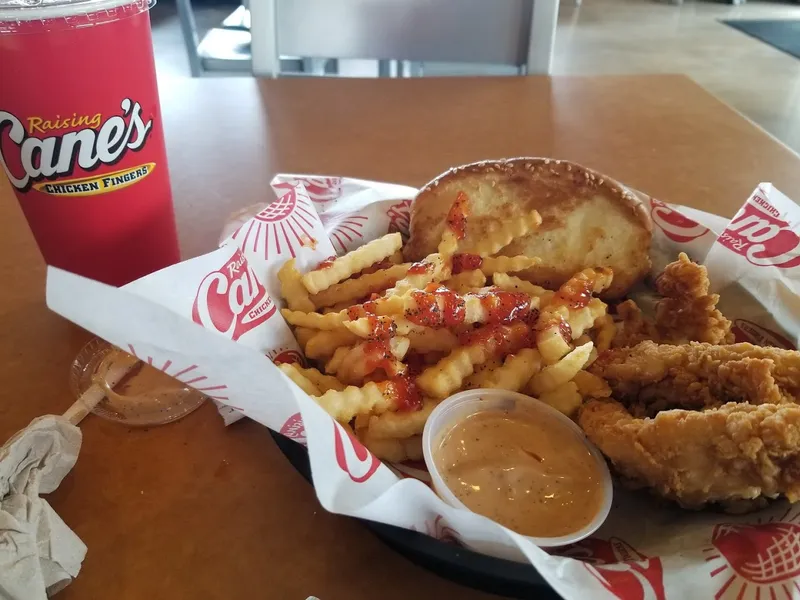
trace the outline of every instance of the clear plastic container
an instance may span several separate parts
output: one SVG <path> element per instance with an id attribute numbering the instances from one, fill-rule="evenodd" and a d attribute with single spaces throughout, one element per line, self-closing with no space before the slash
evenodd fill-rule
<path id="1" fill-rule="evenodd" d="M 562 546 L 576 542 L 589 536 L 600 527 L 607 517 L 612 504 L 613 488 L 611 477 L 604 458 L 597 448 L 587 440 L 580 428 L 566 416 L 544 403 L 523 394 L 497 389 L 475 389 L 458 393 L 445 400 L 436 407 L 429 417 L 424 428 L 422 441 L 424 457 L 435 491 L 445 502 L 457 508 L 469 510 L 446 485 L 435 463 L 434 452 L 447 434 L 459 423 L 471 415 L 491 410 L 504 410 L 508 411 L 523 410 L 528 414 L 533 412 L 550 421 L 553 427 L 559 427 L 572 433 L 579 442 L 585 446 L 595 460 L 602 477 L 603 501 L 597 513 L 590 523 L 575 532 L 559 537 L 525 537 L 535 544 L 542 547 Z"/>
<path id="2" fill-rule="evenodd" d="M 95 338 L 84 347 L 73 362 L 70 372 L 70 387 L 77 398 L 82 398 L 86 392 L 93 389 L 92 395 L 97 394 L 91 412 L 103 418 L 129 426 L 151 426 L 169 423 L 182 418 L 200 407 L 206 399 L 205 395 L 186 384 L 167 375 L 149 364 L 125 353 L 102 340 Z"/>

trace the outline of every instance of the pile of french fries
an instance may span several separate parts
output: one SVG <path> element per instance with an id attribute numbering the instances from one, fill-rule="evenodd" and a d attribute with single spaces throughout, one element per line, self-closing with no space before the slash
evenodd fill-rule
<path id="1" fill-rule="evenodd" d="M 293 363 L 279 365 L 282 371 L 339 422 L 351 428 L 355 436 L 379 458 L 393 462 L 422 459 L 421 436 L 428 415 L 441 400 L 463 389 L 497 388 L 526 393 L 573 417 L 584 398 L 610 396 L 606 382 L 584 370 L 610 344 L 616 330 L 605 303 L 593 296 L 608 288 L 613 276 L 609 269 L 585 269 L 555 291 L 548 290 L 512 275 L 539 264 L 537 257 L 496 255 L 509 243 L 536 230 L 542 221 L 536 210 L 513 220 L 488 222 L 480 229 L 489 233 L 476 240 L 468 239 L 453 212 L 464 208 L 454 203 L 437 252 L 414 264 L 402 262 L 402 241 L 400 233 L 388 234 L 302 275 L 291 258 L 278 273 L 286 308 L 281 311 L 314 368 Z M 465 270 L 453 269 L 458 264 L 476 266 Z"/>

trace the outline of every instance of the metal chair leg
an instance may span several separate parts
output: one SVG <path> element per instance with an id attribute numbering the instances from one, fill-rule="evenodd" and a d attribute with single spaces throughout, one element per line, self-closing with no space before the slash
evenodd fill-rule
<path id="1" fill-rule="evenodd" d="M 378 77 L 382 78 L 386 78 L 391 77 L 391 60 L 378 60 Z"/>
<path id="2" fill-rule="evenodd" d="M 196 24 L 191 4 L 191 0 L 176 0 L 176 4 L 180 25 L 186 48 L 192 77 L 199 77 L 203 75 L 204 71 L 198 52 L 199 38 Z"/>
<path id="3" fill-rule="evenodd" d="M 530 29 L 530 37 L 527 61 L 527 73 L 531 75 L 550 74 L 554 47 L 559 4 L 559 0 L 533 0 L 532 15 L 532 21 Z"/>
<path id="4" fill-rule="evenodd" d="M 334 76 L 339 74 L 339 60 L 334 58 L 332 59 L 327 59 L 325 64 L 324 71 L 325 75 L 334 75 Z"/>
<path id="5" fill-rule="evenodd" d="M 251 44 L 252 68 L 254 76 L 277 77 L 281 69 L 278 48 L 278 40 L 276 6 L 277 0 L 260 0 L 250 3 L 251 33 L 255 32 L 252 36 Z"/>

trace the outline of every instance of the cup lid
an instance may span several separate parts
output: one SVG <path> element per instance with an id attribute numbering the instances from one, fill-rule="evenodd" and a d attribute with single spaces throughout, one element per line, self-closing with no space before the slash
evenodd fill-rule
<path id="1" fill-rule="evenodd" d="M 134 15 L 149 9 L 155 4 L 155 0 L 0 0 L 0 33 L 25 33 L 24 28 L 21 32 L 10 27 L 10 23 L 40 22 L 44 20 L 53 19 L 73 18 L 77 21 L 68 23 L 72 27 L 79 27 L 107 22 Z"/>
<path id="2" fill-rule="evenodd" d="M 70 374 L 70 385 L 75 395 L 79 398 L 92 388 L 92 392 L 104 397 L 90 412 L 101 417 L 130 426 L 148 426 L 162 424 L 177 420 L 197 409 L 206 399 L 205 395 L 160 371 L 146 362 L 141 361 L 104 341 L 96 338 L 87 344 L 74 360 Z"/>

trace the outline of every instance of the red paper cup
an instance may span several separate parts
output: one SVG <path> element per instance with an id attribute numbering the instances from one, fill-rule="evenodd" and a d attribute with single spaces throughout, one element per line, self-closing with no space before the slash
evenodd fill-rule
<path id="1" fill-rule="evenodd" d="M 7 175 L 47 263 L 112 285 L 122 285 L 180 260 L 157 90 L 147 0 L 45 0 L 33 8 L 18 0 L 0 0 L 0 123 L 0 164 Z"/>

